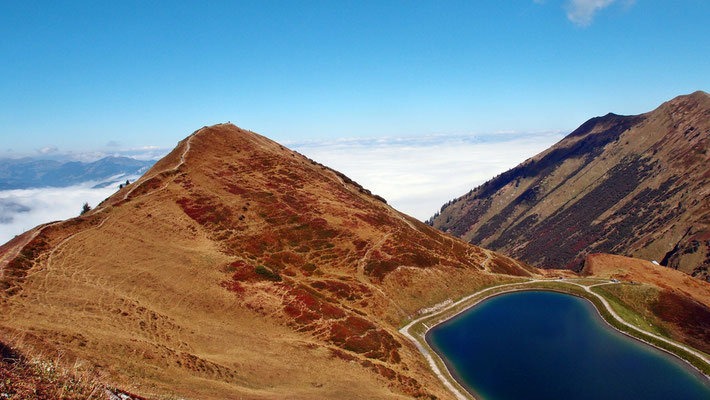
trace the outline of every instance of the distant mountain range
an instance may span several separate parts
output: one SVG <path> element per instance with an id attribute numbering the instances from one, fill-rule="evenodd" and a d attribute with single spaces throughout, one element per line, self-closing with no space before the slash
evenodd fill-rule
<path id="1" fill-rule="evenodd" d="M 155 161 L 145 161 L 124 157 L 106 157 L 93 162 L 89 162 L 45 160 L 33 158 L 9 159 L 0 159 L 0 190 L 21 189 L 45 187 L 61 187 L 70 186 L 86 182 L 95 182 L 99 188 L 126 176 L 141 176 Z"/>
<path id="2" fill-rule="evenodd" d="M 587 253 L 611 253 L 650 260 L 704 279 L 710 279 L 710 153 L 710 95 L 704 92 L 697 92 L 668 101 L 654 111 L 636 116 L 608 115 L 591 119 L 552 147 L 445 205 L 428 223 L 474 244 L 498 251 L 539 267 L 581 270 Z"/>

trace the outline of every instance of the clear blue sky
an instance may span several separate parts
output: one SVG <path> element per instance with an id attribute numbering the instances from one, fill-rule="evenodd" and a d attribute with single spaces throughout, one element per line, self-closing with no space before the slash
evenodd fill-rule
<path id="1" fill-rule="evenodd" d="M 114 1 L 0 1 L 0 157 L 10 148 L 19 153 L 50 145 L 77 150 L 105 148 L 111 140 L 125 147 L 152 145 L 168 147 L 203 125 L 229 121 L 280 141 L 357 136 L 390 136 L 515 130 L 519 132 L 572 129 L 591 117 L 611 111 L 628 114 L 644 112 L 679 94 L 710 89 L 710 1 L 700 0 L 647 0 L 389 1 L 266 1 L 240 2 Z"/>

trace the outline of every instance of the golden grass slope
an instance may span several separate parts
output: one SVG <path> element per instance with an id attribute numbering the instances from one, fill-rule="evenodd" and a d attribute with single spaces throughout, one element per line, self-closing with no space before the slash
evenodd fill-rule
<path id="1" fill-rule="evenodd" d="M 396 330 L 420 309 L 501 282 L 539 273 L 532 267 L 452 238 L 395 210 L 346 177 L 271 141 L 227 123 L 201 129 L 183 141 L 139 180 L 127 186 L 82 217 L 44 226 L 5 247 L 0 284 L 0 338 L 21 338 L 27 348 L 60 350 L 66 359 L 85 363 L 100 373 L 105 383 L 151 398 L 235 399 L 240 398 L 451 398 L 412 343 Z"/>

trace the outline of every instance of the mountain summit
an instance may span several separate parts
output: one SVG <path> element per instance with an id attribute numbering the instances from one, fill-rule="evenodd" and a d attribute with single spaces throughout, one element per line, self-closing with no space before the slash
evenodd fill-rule
<path id="1" fill-rule="evenodd" d="M 699 91 L 692 94 L 675 98 L 651 112 L 636 116 L 608 115 L 591 119 L 552 147 L 447 204 L 431 221 L 432 225 L 468 241 L 515 257 L 538 267 L 580 269 L 587 253 L 612 253 L 650 260 L 704 279 L 710 279 L 710 153 L 710 94 Z"/>
<path id="2" fill-rule="evenodd" d="M 227 123 L 197 130 L 154 166 L 140 180 L 126 186 L 82 217 L 38 227 L 0 248 L 0 335 L 21 338 L 34 349 L 60 349 L 65 357 L 98 368 L 114 385 L 147 396 L 177 395 L 194 398 L 348 398 L 451 397 L 414 345 L 396 330 L 421 309 L 493 284 L 539 273 L 534 268 L 453 238 L 391 208 L 385 201 L 344 176 L 266 138 Z"/>

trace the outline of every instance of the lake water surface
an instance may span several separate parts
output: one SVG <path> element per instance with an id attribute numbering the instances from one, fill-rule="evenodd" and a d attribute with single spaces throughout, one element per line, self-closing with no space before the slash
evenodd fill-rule
<path id="1" fill-rule="evenodd" d="M 526 291 L 506 294 L 489 299 L 429 331 L 427 340 L 434 350 L 441 355 L 461 383 L 479 397 L 492 400 L 514 399 L 710 399 L 710 382 L 683 362 L 659 350 L 616 332 L 604 322 L 589 301 L 574 296 L 547 291 Z"/>

